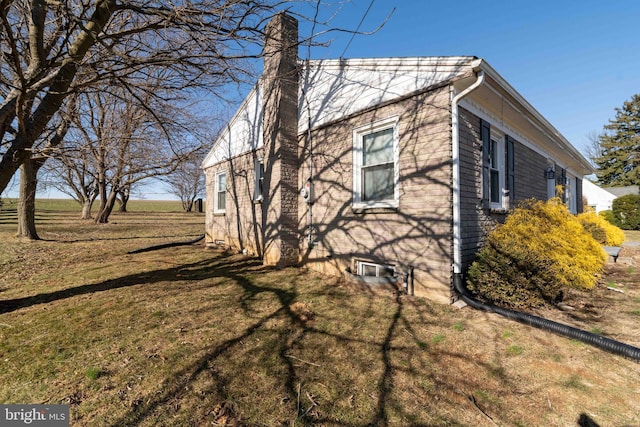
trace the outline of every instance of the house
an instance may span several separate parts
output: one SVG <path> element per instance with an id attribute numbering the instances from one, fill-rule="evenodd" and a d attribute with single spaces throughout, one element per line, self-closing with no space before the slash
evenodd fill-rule
<path id="1" fill-rule="evenodd" d="M 277 15 L 266 27 L 264 73 L 212 148 L 202 165 L 207 178 L 206 243 L 257 255 L 270 265 L 302 264 L 322 272 L 385 280 L 392 275 L 408 285 L 415 294 L 446 303 L 453 301 L 453 282 L 462 278 L 484 240 L 489 225 L 502 220 L 520 199 L 554 197 L 557 185 L 564 185 L 563 197 L 574 213 L 582 208 L 582 176 L 594 172 L 588 161 L 504 79 L 483 59 L 468 56 L 448 57 L 381 58 L 299 61 L 297 57 L 297 21 L 286 14 Z"/>
<path id="2" fill-rule="evenodd" d="M 615 196 L 615 197 L 619 197 L 627 195 L 636 195 L 640 194 L 639 186 L 635 185 L 629 185 L 631 186 L 609 187 L 605 187 L 605 190 L 609 192 Z"/>
<path id="3" fill-rule="evenodd" d="M 613 202 L 618 196 L 609 191 L 610 189 L 603 188 L 597 185 L 585 178 L 583 181 L 583 195 L 586 200 L 587 205 L 597 213 L 606 210 L 611 210 Z"/>

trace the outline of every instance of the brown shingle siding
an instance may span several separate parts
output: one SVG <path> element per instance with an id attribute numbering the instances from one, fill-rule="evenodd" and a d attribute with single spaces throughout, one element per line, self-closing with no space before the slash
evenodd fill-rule
<path id="1" fill-rule="evenodd" d="M 515 155 L 515 169 L 516 173 L 515 182 L 515 195 L 516 201 L 534 197 L 540 200 L 546 200 L 547 196 L 547 184 L 544 176 L 544 172 L 547 166 L 547 159 L 543 156 L 522 144 L 517 143 L 514 151 Z"/>
<path id="2" fill-rule="evenodd" d="M 462 264 L 463 272 L 467 269 L 473 260 L 476 252 L 485 242 L 485 231 L 495 220 L 482 206 L 481 148 L 480 123 L 480 118 L 463 108 L 459 108 L 460 118 L 460 171 L 461 197 L 460 206 L 461 210 Z"/>
<path id="3" fill-rule="evenodd" d="M 414 267 L 419 272 L 416 276 L 416 292 L 446 302 L 449 296 L 451 261 L 451 156 L 449 102 L 448 89 L 446 87 L 339 122 L 332 127 L 313 132 L 312 139 L 314 146 L 314 180 L 316 201 L 313 206 L 314 232 L 319 245 L 307 251 L 305 256 L 311 259 L 319 254 L 331 254 L 331 261 L 339 270 L 350 266 L 353 259 L 376 260 L 382 263 Z M 353 175 L 353 129 L 394 116 L 399 116 L 399 162 L 400 200 L 398 209 L 362 210 L 356 212 L 352 209 Z M 308 142 L 303 139 L 300 179 L 301 186 L 308 177 Z M 308 210 L 301 208 L 299 223 L 306 228 Z"/>

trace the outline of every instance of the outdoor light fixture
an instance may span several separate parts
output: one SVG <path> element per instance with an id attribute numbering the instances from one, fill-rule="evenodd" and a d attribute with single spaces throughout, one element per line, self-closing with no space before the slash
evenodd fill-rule
<path id="1" fill-rule="evenodd" d="M 548 167 L 545 171 L 545 177 L 550 180 L 555 179 L 555 171 L 553 167 Z"/>

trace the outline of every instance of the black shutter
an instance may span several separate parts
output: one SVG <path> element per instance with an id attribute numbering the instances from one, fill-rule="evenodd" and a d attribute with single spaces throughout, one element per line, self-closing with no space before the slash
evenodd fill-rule
<path id="1" fill-rule="evenodd" d="M 515 144 L 513 138 L 507 135 L 505 138 L 506 146 L 506 183 L 509 205 L 506 207 L 511 208 L 515 207 L 515 167 L 514 148 Z"/>
<path id="2" fill-rule="evenodd" d="M 582 179 L 578 177 L 575 178 L 576 182 L 576 213 L 579 213 L 578 214 L 583 212 L 583 200 L 582 183 Z"/>
<path id="3" fill-rule="evenodd" d="M 481 129 L 482 151 L 482 204 L 484 208 L 490 208 L 490 188 L 491 184 L 490 177 L 490 151 L 491 147 L 490 126 L 488 122 L 481 120 Z"/>

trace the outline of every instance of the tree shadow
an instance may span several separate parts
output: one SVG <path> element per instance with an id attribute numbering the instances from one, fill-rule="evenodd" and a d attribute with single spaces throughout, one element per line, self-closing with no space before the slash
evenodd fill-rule
<path id="1" fill-rule="evenodd" d="M 174 267 L 147 272 L 133 274 L 96 283 L 76 286 L 51 292 L 7 300 L 0 300 L 0 314 L 12 312 L 20 309 L 42 304 L 50 303 L 83 295 L 96 293 L 139 285 L 149 286 L 159 282 L 170 281 L 197 280 L 226 273 L 232 268 L 247 268 L 255 266 L 262 266 L 262 262 L 256 259 L 248 259 L 241 262 L 234 261 L 225 266 L 226 257 L 222 257 L 188 264 L 184 264 Z"/>
<path id="2" fill-rule="evenodd" d="M 441 390 L 454 389 L 455 385 L 448 384 L 434 374 L 426 364 L 403 366 L 398 360 L 399 354 L 413 349 L 398 341 L 404 334 L 419 335 L 415 330 L 415 319 L 409 319 L 405 314 L 406 296 L 369 296 L 368 303 L 353 319 L 356 324 L 347 326 L 347 331 L 336 332 L 328 327 L 314 323 L 293 308 L 294 304 L 302 299 L 332 294 L 332 287 L 318 282 L 318 290 L 307 290 L 303 298 L 295 283 L 285 286 L 254 281 L 252 277 L 276 271 L 272 268 L 264 267 L 259 259 L 223 254 L 201 261 L 148 272 L 133 274 L 92 284 L 86 284 L 63 290 L 0 302 L 0 313 L 6 313 L 25 308 L 91 294 L 135 286 L 150 287 L 157 283 L 176 281 L 199 281 L 217 277 L 226 278 L 239 287 L 237 302 L 240 317 L 249 322 L 229 338 L 205 347 L 202 355 L 180 371 L 171 371 L 156 391 L 152 391 L 109 425 L 118 426 L 131 426 L 143 424 L 170 412 L 173 405 L 186 396 L 203 375 L 211 375 L 212 379 L 201 393 L 223 397 L 229 394 L 229 378 L 245 375 L 251 367 L 245 364 L 242 371 L 226 372 L 222 375 L 215 375 L 216 366 L 224 362 L 225 357 L 242 357 L 243 343 L 267 331 L 273 338 L 273 346 L 263 349 L 266 357 L 277 357 L 279 368 L 276 379 L 286 392 L 294 422 L 304 425 L 371 426 L 384 426 L 392 423 L 390 414 L 411 419 L 410 409 L 404 408 L 394 393 L 397 375 L 427 375 Z M 322 347 L 313 349 L 318 355 L 331 354 L 335 346 L 364 346 L 369 354 L 355 357 L 354 361 L 358 376 L 371 369 L 371 362 L 376 365 L 376 402 L 371 409 L 369 419 L 362 422 L 346 421 L 334 414 L 327 414 L 314 410 L 314 403 L 293 404 L 300 399 L 301 387 L 309 373 L 295 356 L 300 351 L 309 349 L 307 341 L 319 336 L 329 338 Z M 383 316 L 378 337 L 369 338 L 351 333 L 356 330 L 359 319 L 371 318 L 379 308 L 380 298 L 389 305 L 389 311 Z M 424 349 L 435 359 L 441 357 L 462 358 L 466 356 L 433 346 Z M 261 314 L 252 308 L 252 304 L 261 300 L 265 296 L 274 297 L 276 304 Z M 285 320 L 285 325 L 275 329 L 266 327 L 273 320 Z M 432 317 L 424 313 L 425 317 L 419 319 L 421 327 L 433 323 Z M 320 312 L 317 316 L 324 317 L 330 322 L 346 322 L 344 318 L 331 319 L 330 315 Z M 462 425 L 450 416 L 447 420 L 448 425 Z M 334 298 L 344 298 L 343 293 L 337 292 Z M 428 425 L 415 420 L 412 425 Z M 502 379 L 508 387 L 509 380 L 506 376 Z M 491 366 L 479 365 L 488 370 Z"/>
<path id="3" fill-rule="evenodd" d="M 285 286 L 253 280 L 254 276 L 278 271 L 262 265 L 261 259 L 217 254 L 209 259 L 148 272 L 132 274 L 92 284 L 86 284 L 62 290 L 9 300 L 0 301 L 0 313 L 7 313 L 24 308 L 127 287 L 138 286 L 144 289 L 163 282 L 201 281 L 217 277 L 228 279 L 240 289 L 237 301 L 239 316 L 249 322 L 226 340 L 203 347 L 203 354 L 180 371 L 172 371 L 155 391 L 150 392 L 109 425 L 116 426 L 132 426 L 146 423 L 158 416 L 169 416 L 173 406 L 178 404 L 204 376 L 212 376 L 203 389 L 203 394 L 224 398 L 229 396 L 230 378 L 245 376 L 252 366 L 245 365 L 219 376 L 214 371 L 227 357 L 242 357 L 243 343 L 266 332 L 272 339 L 272 346 L 255 350 L 264 353 L 264 357 L 276 357 L 279 369 L 274 378 L 286 393 L 292 419 L 301 425 L 382 426 L 393 424 L 397 416 L 411 421 L 411 425 L 426 425 L 406 408 L 395 393 L 399 375 L 427 377 L 438 389 L 460 394 L 459 389 L 474 390 L 475 384 L 451 384 L 432 370 L 428 363 L 414 362 L 408 366 L 402 365 L 401 355 L 418 349 L 413 344 L 422 345 L 416 327 L 425 327 L 436 322 L 428 312 L 421 312 L 420 318 L 408 318 L 404 308 L 413 301 L 402 296 L 371 295 L 365 299 L 366 303 L 352 318 L 333 317 L 325 312 L 315 313 L 331 324 L 341 323 L 347 329 L 339 332 L 323 323 L 310 321 L 293 308 L 295 303 L 304 299 L 332 295 L 333 288 L 324 283 L 318 283 L 318 289 L 308 288 L 302 296 L 295 282 Z M 375 365 L 375 402 L 368 413 L 369 419 L 358 422 L 342 419 L 339 414 L 319 412 L 312 402 L 296 403 L 300 398 L 302 385 L 311 373 L 296 358 L 300 351 L 309 351 L 309 342 L 323 336 L 320 347 L 312 349 L 319 356 L 332 353 L 336 347 L 360 346 L 365 349 L 364 354 L 353 357 L 354 375 L 362 375 Z M 389 309 L 381 319 L 379 334 L 375 337 L 368 337 L 357 334 L 358 323 L 376 316 L 381 300 Z M 461 359 L 467 357 L 442 347 L 428 345 L 419 348 L 435 360 L 443 357 Z M 504 372 L 488 364 L 475 362 L 480 369 L 495 370 L 507 389 L 514 389 Z M 265 312 L 255 311 L 253 304 L 272 296 L 275 303 Z M 339 304 L 348 305 L 341 290 L 333 295 Z M 277 328 L 267 327 L 271 320 L 284 320 L 285 324 Z M 450 415 L 446 420 L 447 425 L 463 425 Z M 416 337 L 414 343 L 407 344 L 405 334 Z"/>

